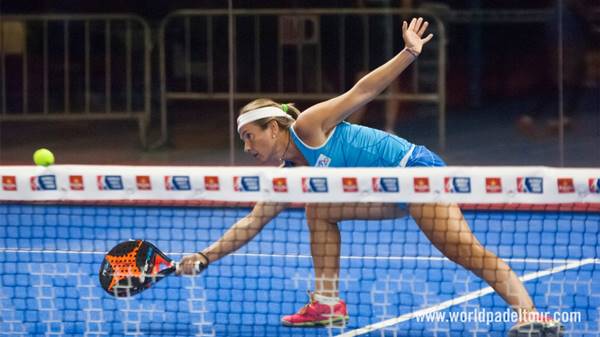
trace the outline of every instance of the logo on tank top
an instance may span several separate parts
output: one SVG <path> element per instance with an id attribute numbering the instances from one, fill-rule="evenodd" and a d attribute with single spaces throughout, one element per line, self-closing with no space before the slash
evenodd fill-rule
<path id="1" fill-rule="evenodd" d="M 329 167 L 329 166 L 331 162 L 331 158 L 328 157 L 323 154 L 320 154 L 315 164 L 315 167 Z"/>

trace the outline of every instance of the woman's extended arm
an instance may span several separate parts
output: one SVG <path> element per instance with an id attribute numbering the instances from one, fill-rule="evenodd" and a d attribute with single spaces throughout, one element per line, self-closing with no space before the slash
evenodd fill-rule
<path id="1" fill-rule="evenodd" d="M 281 211 L 287 207 L 287 204 L 279 203 L 265 203 L 259 202 L 254 207 L 252 211 L 245 217 L 236 222 L 222 237 L 203 251 L 204 257 L 200 254 L 195 254 L 184 257 L 179 264 L 178 274 L 195 274 L 194 266 L 197 261 L 201 263 L 205 266 L 237 250 L 247 243 L 259 233 L 268 222 L 278 215 Z"/>
<path id="2" fill-rule="evenodd" d="M 422 38 L 429 24 L 421 18 L 411 20 L 410 25 L 404 22 L 402 29 L 405 48 L 389 61 L 367 74 L 361 79 L 347 92 L 339 96 L 312 106 L 301 114 L 296 123 L 295 130 L 306 141 L 311 145 L 321 144 L 325 134 L 355 111 L 373 99 L 389 86 L 392 81 L 410 65 L 421 52 L 423 45 L 430 41 L 433 35 L 429 34 L 426 38 Z"/>

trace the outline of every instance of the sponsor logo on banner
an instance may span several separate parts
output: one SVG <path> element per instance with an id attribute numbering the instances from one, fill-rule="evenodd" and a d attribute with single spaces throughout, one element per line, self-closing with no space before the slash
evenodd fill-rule
<path id="1" fill-rule="evenodd" d="M 543 178 L 539 177 L 517 177 L 517 192 L 522 193 L 536 193 L 540 194 L 543 193 Z"/>
<path id="2" fill-rule="evenodd" d="M 70 175 L 69 178 L 70 189 L 74 191 L 82 191 L 84 190 L 84 186 L 83 177 L 80 175 Z"/>
<path id="3" fill-rule="evenodd" d="M 327 178 L 323 177 L 302 177 L 302 191 L 305 193 L 324 193 L 328 192 L 328 185 Z"/>
<path id="4" fill-rule="evenodd" d="M 205 190 L 210 191 L 218 191 L 220 190 L 219 177 L 217 176 L 205 176 L 204 178 Z"/>
<path id="5" fill-rule="evenodd" d="M 273 185 L 273 191 L 276 192 L 284 193 L 288 192 L 287 179 L 288 178 L 282 177 L 277 177 L 272 179 L 274 180 L 272 181 Z"/>
<path id="6" fill-rule="evenodd" d="M 259 176 L 233 176 L 233 185 L 234 191 L 241 192 L 259 192 L 260 188 Z"/>
<path id="7" fill-rule="evenodd" d="M 557 180 L 558 192 L 561 193 L 574 193 L 575 191 L 574 182 L 572 178 L 558 178 Z"/>
<path id="8" fill-rule="evenodd" d="M 16 176 L 2 176 L 2 187 L 4 191 L 17 191 L 17 189 Z"/>
<path id="9" fill-rule="evenodd" d="M 486 177 L 485 181 L 486 193 L 501 193 L 502 189 L 501 178 L 497 177 Z"/>
<path id="10" fill-rule="evenodd" d="M 600 178 L 589 178 L 588 181 L 589 191 L 592 193 L 600 193 Z"/>
<path id="11" fill-rule="evenodd" d="M 191 187 L 190 180 L 189 176 L 165 176 L 164 178 L 165 188 L 166 190 L 171 191 L 187 191 L 191 190 Z"/>
<path id="12" fill-rule="evenodd" d="M 144 176 L 136 176 L 136 185 L 138 190 L 146 191 L 148 190 L 152 190 L 152 188 L 150 176 Z"/>
<path id="13" fill-rule="evenodd" d="M 446 193 L 471 193 L 471 186 L 469 177 L 444 177 L 444 189 Z"/>
<path id="14" fill-rule="evenodd" d="M 372 177 L 372 186 L 373 192 L 395 193 L 399 192 L 399 183 L 398 178 L 394 177 Z"/>
<path id="15" fill-rule="evenodd" d="M 429 179 L 428 177 L 415 177 L 413 181 L 414 185 L 414 191 L 417 193 L 426 193 L 430 192 L 430 188 Z"/>
<path id="16" fill-rule="evenodd" d="M 356 177 L 343 177 L 342 179 L 343 191 L 346 192 L 358 192 L 358 181 Z"/>
<path id="17" fill-rule="evenodd" d="M 329 166 L 331 162 L 331 158 L 328 157 L 323 154 L 320 154 L 315 164 L 315 167 L 329 167 Z"/>
<path id="18" fill-rule="evenodd" d="M 56 190 L 57 190 L 56 179 L 57 178 L 53 175 L 43 175 L 39 176 L 33 176 L 30 178 L 31 190 L 33 191 Z"/>
<path id="19" fill-rule="evenodd" d="M 118 175 L 100 175 L 98 176 L 97 177 L 97 182 L 98 190 L 122 190 L 124 189 L 122 179 L 122 177 Z"/>

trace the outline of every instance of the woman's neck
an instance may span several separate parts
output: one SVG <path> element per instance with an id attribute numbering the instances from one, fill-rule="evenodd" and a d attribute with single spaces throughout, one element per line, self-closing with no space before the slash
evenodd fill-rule
<path id="1" fill-rule="evenodd" d="M 292 162 L 296 166 L 304 166 L 308 165 L 308 163 L 302 154 L 297 147 L 295 143 L 292 138 L 290 131 L 287 131 L 288 142 L 282 158 L 283 161 L 288 161 Z"/>

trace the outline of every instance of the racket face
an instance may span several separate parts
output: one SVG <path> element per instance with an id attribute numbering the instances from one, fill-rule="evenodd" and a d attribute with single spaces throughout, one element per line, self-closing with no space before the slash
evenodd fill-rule
<path id="1" fill-rule="evenodd" d="M 173 262 L 151 243 L 143 240 L 130 240 L 118 244 L 107 253 L 100 267 L 99 274 L 100 283 L 103 289 L 111 295 L 118 297 L 127 297 L 135 295 L 147 289 L 175 270 Z"/>

